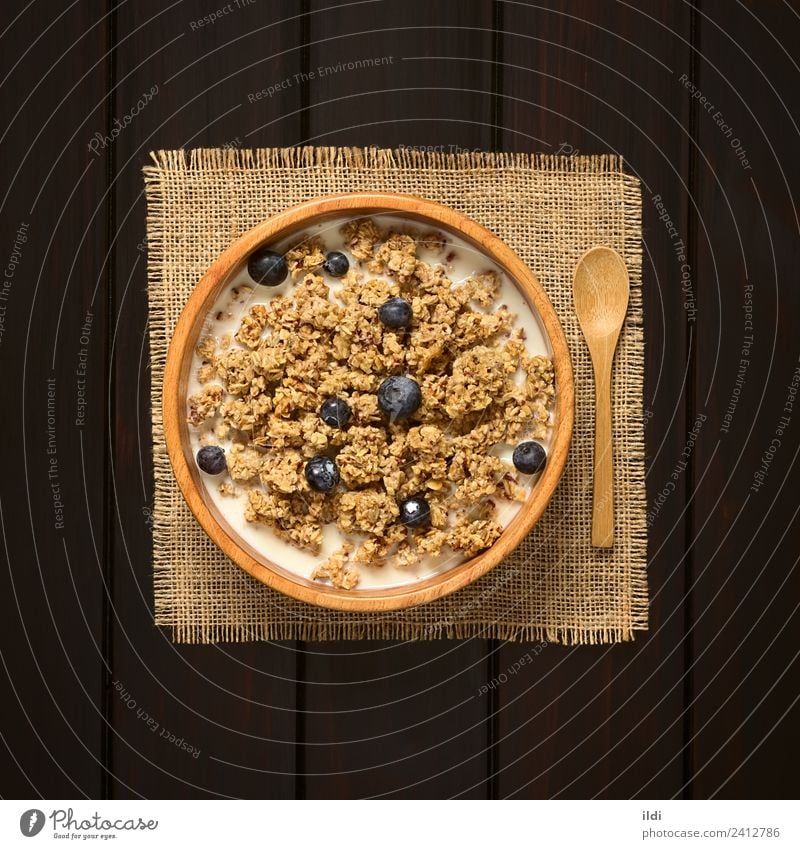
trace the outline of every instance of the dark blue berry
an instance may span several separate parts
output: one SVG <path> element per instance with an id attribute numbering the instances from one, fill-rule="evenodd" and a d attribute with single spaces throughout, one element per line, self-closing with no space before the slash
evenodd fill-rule
<path id="1" fill-rule="evenodd" d="M 413 414 L 419 407 L 422 401 L 422 396 L 420 388 L 416 381 L 408 377 L 395 375 L 385 379 L 380 385 L 377 393 L 378 403 L 382 411 L 393 420 L 404 420 Z"/>
<path id="2" fill-rule="evenodd" d="M 535 441 L 525 441 L 518 444 L 514 450 L 512 457 L 514 465 L 519 471 L 525 474 L 533 474 L 538 472 L 544 467 L 546 460 L 546 454 L 545 450 L 541 444 Z"/>
<path id="3" fill-rule="evenodd" d="M 430 523 L 430 517 L 431 513 L 429 504 L 425 498 L 421 496 L 415 496 L 402 501 L 399 506 L 400 511 L 399 518 L 401 523 L 412 528 L 418 528 L 426 526 Z"/>
<path id="4" fill-rule="evenodd" d="M 307 481 L 312 488 L 320 492 L 327 492 L 333 489 L 338 483 L 340 478 L 339 471 L 334 460 L 326 456 L 318 455 L 307 462 L 305 469 L 305 476 Z"/>
<path id="5" fill-rule="evenodd" d="M 411 323 L 412 317 L 412 308 L 410 303 L 402 297 L 392 297 L 381 305 L 378 310 L 378 315 L 382 323 L 386 326 L 393 328 L 402 328 L 406 327 Z"/>
<path id="6" fill-rule="evenodd" d="M 343 399 L 335 397 L 330 397 L 320 407 L 320 416 L 323 422 L 332 427 L 343 429 L 347 426 L 351 416 L 351 409 L 347 402 Z"/>
<path id="7" fill-rule="evenodd" d="M 284 281 L 288 273 L 287 263 L 282 255 L 266 248 L 262 248 L 252 253 L 248 260 L 248 273 L 255 283 L 267 286 L 277 286 Z"/>
<path id="8" fill-rule="evenodd" d="M 327 254 L 322 268 L 330 275 L 334 277 L 343 277 L 347 272 L 349 268 L 349 262 L 345 254 L 337 251 L 332 251 Z"/>
<path id="9" fill-rule="evenodd" d="M 199 468 L 204 472 L 208 474 L 215 475 L 219 474 L 226 469 L 225 453 L 223 449 L 217 446 L 204 446 L 197 451 L 196 460 Z"/>

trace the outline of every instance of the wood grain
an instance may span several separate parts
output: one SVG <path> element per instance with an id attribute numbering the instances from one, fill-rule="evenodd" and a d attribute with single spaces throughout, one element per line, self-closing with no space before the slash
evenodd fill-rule
<path id="1" fill-rule="evenodd" d="M 652 505 L 669 481 L 686 443 L 687 413 L 685 399 L 690 352 L 676 244 L 689 241 L 687 186 L 690 148 L 689 105 L 675 81 L 690 62 L 692 35 L 690 6 L 665 2 L 649 3 L 647 8 L 585 0 L 576 2 L 503 3 L 501 84 L 502 146 L 507 149 L 589 154 L 610 150 L 625 156 L 626 168 L 643 180 L 645 389 L 648 520 L 648 579 L 651 598 L 649 632 L 630 644 L 607 647 L 566 647 L 510 644 L 499 650 L 494 676 L 517 669 L 504 686 L 494 691 L 496 736 L 493 767 L 496 795 L 539 798 L 558 797 L 664 798 L 683 790 L 687 765 L 683 758 L 684 708 L 690 697 L 686 691 L 684 629 L 686 500 L 683 481 L 653 516 Z M 659 217 L 664 209 L 678 234 L 675 239 Z M 517 666 L 528 653 L 534 661 Z"/>
<path id="2" fill-rule="evenodd" d="M 3 707 L 0 790 L 5 797 L 154 796 L 490 796 L 545 797 L 797 796 L 797 658 L 797 412 L 778 435 L 797 359 L 798 265 L 797 65 L 791 47 L 800 37 L 793 4 L 685 3 L 612 4 L 591 0 L 464 4 L 308 1 L 247 4 L 209 26 L 198 26 L 208 4 L 79 3 L 45 13 L 16 0 L 2 6 L 0 62 L 4 111 L 2 259 L 12 255 L 19 223 L 30 224 L 6 309 L 0 356 L 9 389 L 1 495 L 6 564 L 0 582 Z M 175 647 L 152 626 L 149 508 L 151 488 L 141 167 L 148 149 L 199 145 L 278 146 L 302 143 L 571 152 L 620 152 L 643 182 L 651 631 L 633 644 L 571 648 L 486 642 L 283 644 Z M 65 528 L 56 530 L 48 476 L 46 380 L 54 375 Z M 71 426 L 81 325 L 92 308 L 86 425 Z M 156 83 L 159 92 L 113 142 L 87 148 L 95 132 L 103 139 Z M 718 121 L 693 99 L 687 80 L 719 111 Z M 160 735 L 162 729 L 201 751 L 198 757 Z M 752 307 L 752 344 L 745 348 L 745 306 Z M 677 469 L 676 487 L 662 496 Z"/>
<path id="3" fill-rule="evenodd" d="M 301 644 L 303 731 L 298 752 L 303 773 L 302 792 L 307 798 L 388 795 L 446 798 L 457 795 L 480 799 L 491 794 L 487 768 L 491 729 L 487 722 L 491 704 L 476 697 L 479 687 L 491 677 L 491 642 L 477 639 L 457 643 Z M 444 152 L 492 147 L 492 69 L 485 61 L 493 56 L 493 9 L 490 3 L 432 3 L 422 0 L 399 3 L 330 3 L 325 0 L 311 0 L 307 28 L 309 69 L 333 67 L 368 57 L 393 57 L 392 64 L 322 75 L 306 84 L 306 139 L 317 144 L 431 147 Z"/>
<path id="4" fill-rule="evenodd" d="M 108 150 L 86 147 L 95 132 L 107 129 L 108 112 L 106 104 L 108 21 L 83 3 L 56 20 L 21 2 L 6 2 L 0 11 L 0 74 L 4 111 L 0 162 L 2 210 L 0 233 L 0 353 L 4 388 L 3 473 L 0 477 L 0 515 L 3 538 L 0 572 L 0 679 L 3 695 L 0 753 L 0 794 L 5 798 L 78 798 L 102 793 L 104 720 L 103 685 L 106 656 L 103 615 L 105 525 L 108 517 L 105 490 L 107 407 L 105 402 L 107 347 L 106 279 Z"/>
<path id="5" fill-rule="evenodd" d="M 785 798 L 797 790 L 795 757 L 798 741 L 798 599 L 800 595 L 798 502 L 800 430 L 800 402 L 793 400 L 800 378 L 800 290 L 795 283 L 799 258 L 797 125 L 800 91 L 787 81 L 797 77 L 796 58 L 780 47 L 798 43 L 800 28 L 796 10 L 780 4 L 730 5 L 714 0 L 699 5 L 700 51 L 687 79 L 714 105 L 713 113 L 696 105 L 696 252 L 693 277 L 697 300 L 697 375 L 693 398 L 695 418 L 702 425 L 695 439 L 691 502 L 693 512 L 691 614 L 693 696 L 686 742 L 692 759 L 691 792 L 699 798 Z"/>
<path id="6" fill-rule="evenodd" d="M 115 142 L 115 201 L 113 413 L 115 524 L 114 530 L 113 645 L 114 664 L 110 704 L 114 731 L 112 761 L 114 780 L 108 792 L 116 797 L 290 797 L 295 794 L 296 676 L 294 644 L 256 643 L 210 647 L 173 645 L 167 633 L 153 628 L 151 543 L 148 521 L 152 490 L 145 258 L 145 210 L 141 167 L 150 162 L 148 151 L 155 148 L 294 143 L 300 142 L 297 93 L 286 90 L 280 99 L 254 96 L 274 81 L 289 77 L 299 68 L 301 25 L 294 3 L 246 4 L 207 27 L 196 24 L 209 10 L 200 4 L 148 2 L 120 4 L 116 16 L 115 115 L 126 115 L 154 85 L 159 91 Z M 155 733 L 116 688 L 115 681 L 159 727 Z M 192 752 L 174 742 L 171 735 L 193 748 Z"/>

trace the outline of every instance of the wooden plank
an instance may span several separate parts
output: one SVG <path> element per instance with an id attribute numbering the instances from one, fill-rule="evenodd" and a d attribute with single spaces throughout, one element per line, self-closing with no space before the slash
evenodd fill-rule
<path id="1" fill-rule="evenodd" d="M 504 149 L 588 154 L 612 151 L 624 155 L 628 169 L 642 180 L 645 243 L 644 296 L 646 323 L 646 375 L 645 390 L 648 504 L 669 484 L 686 445 L 688 422 L 685 402 L 691 301 L 681 289 L 680 243 L 688 244 L 687 201 L 689 109 L 676 79 L 689 65 L 690 11 L 684 4 L 654 3 L 646 9 L 588 1 L 576 3 L 502 4 L 502 140 Z M 492 690 L 497 711 L 496 784 L 498 796 L 551 797 L 665 797 L 679 791 L 683 783 L 683 618 L 685 517 L 683 513 L 688 479 L 679 477 L 676 487 L 653 517 L 649 535 L 650 632 L 631 644 L 613 647 L 505 646 L 500 652 L 494 675 L 508 681 Z"/>
<path id="2" fill-rule="evenodd" d="M 782 4 L 729 4 L 712 0 L 698 5 L 699 53 L 681 93 L 687 101 L 694 95 L 699 148 L 696 156 L 698 323 L 698 371 L 694 402 L 698 414 L 708 416 L 695 452 L 695 472 L 692 606 L 694 699 L 691 715 L 692 792 L 698 797 L 792 798 L 799 790 L 793 755 L 797 748 L 798 600 L 800 581 L 797 564 L 800 421 L 800 344 L 797 333 L 800 299 L 797 285 L 799 168 L 796 155 L 800 98 L 796 85 L 799 24 L 796 10 Z"/>
<path id="3" fill-rule="evenodd" d="M 102 561 L 105 517 L 104 476 L 106 418 L 105 385 L 107 315 L 104 274 L 107 162 L 105 152 L 91 153 L 86 147 L 93 133 L 107 126 L 106 92 L 108 24 L 101 9 L 82 2 L 60 14 L 42 15 L 22 2 L 3 3 L 0 28 L 3 33 L 0 74 L 3 81 L 2 202 L 0 304 L 0 354 L 6 386 L 4 473 L 1 482 L 3 549 L 0 583 L 0 641 L 2 645 L 3 743 L 0 747 L 0 794 L 5 797 L 68 798 L 99 795 L 102 787 L 103 733 L 103 612 Z"/>
<path id="4" fill-rule="evenodd" d="M 230 646 L 175 646 L 152 625 L 151 539 L 147 522 L 152 493 L 149 394 L 146 335 L 145 258 L 139 247 L 143 242 L 145 214 L 141 173 L 149 149 L 228 145 L 249 146 L 293 144 L 299 142 L 298 96 L 289 90 L 280 97 L 247 97 L 299 70 L 301 25 L 294 3 L 234 4 L 218 20 L 204 19 L 213 9 L 155 3 L 120 4 L 116 15 L 115 116 L 127 115 L 154 85 L 158 91 L 115 141 L 115 184 L 114 379 L 114 445 L 117 520 L 114 551 L 114 686 L 112 690 L 114 796 L 201 797 L 206 796 L 289 797 L 294 794 L 295 656 L 292 644 L 253 643 Z"/>
<path id="5" fill-rule="evenodd" d="M 468 641 L 305 643 L 303 675 L 304 687 L 300 740 L 302 747 L 299 768 L 303 794 L 308 798 L 441 798 L 486 796 L 488 734 L 485 704 L 478 697 L 479 687 L 486 677 L 486 640 Z"/>
<path id="6" fill-rule="evenodd" d="M 384 796 L 426 797 L 485 796 L 488 734 L 485 704 L 475 697 L 488 667 L 486 640 L 462 642 L 311 644 L 306 645 L 302 766 L 304 794 L 309 798 Z M 463 56 L 491 60 L 493 46 L 491 4 L 435 4 L 414 0 L 400 4 L 343 4 L 338 8 L 313 0 L 310 5 L 308 70 L 315 73 L 303 86 L 308 109 L 307 139 L 314 144 L 421 146 L 447 151 L 492 147 L 492 65 L 457 59 Z M 381 60 L 370 67 L 355 65 L 366 58 Z"/>

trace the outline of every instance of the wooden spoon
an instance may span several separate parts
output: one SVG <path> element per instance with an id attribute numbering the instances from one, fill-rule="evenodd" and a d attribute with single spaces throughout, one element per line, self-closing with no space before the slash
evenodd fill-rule
<path id="1" fill-rule="evenodd" d="M 576 314 L 593 361 L 596 394 L 593 504 L 592 545 L 598 547 L 612 547 L 614 527 L 611 397 L 611 370 L 615 350 L 627 309 L 629 297 L 629 277 L 624 261 L 617 252 L 608 247 L 598 246 L 587 251 L 578 262 L 574 275 L 573 292 Z"/>

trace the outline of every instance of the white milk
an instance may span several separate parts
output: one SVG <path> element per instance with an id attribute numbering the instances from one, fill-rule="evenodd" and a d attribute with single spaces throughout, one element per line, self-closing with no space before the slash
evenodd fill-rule
<path id="1" fill-rule="evenodd" d="M 523 327 L 526 336 L 525 347 L 529 354 L 548 356 L 552 353 L 540 321 L 520 292 L 503 271 L 479 251 L 454 234 L 416 221 L 378 213 L 368 215 L 386 228 L 441 231 L 446 239 L 445 251 L 439 254 L 419 249 L 417 257 L 432 264 L 442 263 L 452 251 L 455 255 L 452 261 L 446 263 L 447 276 L 456 286 L 472 275 L 494 269 L 501 277 L 500 293 L 494 306 L 506 305 L 517 317 L 514 327 Z M 334 524 L 324 526 L 322 550 L 317 556 L 279 539 L 267 525 L 247 522 L 244 518 L 247 496 L 241 484 L 234 484 L 238 492 L 236 496 L 222 495 L 218 490 L 219 483 L 230 479 L 225 475 L 213 476 L 200 473 L 206 484 L 206 495 L 226 521 L 231 531 L 272 562 L 308 580 L 317 564 L 326 561 L 346 540 L 358 542 L 358 537 L 342 534 Z M 209 313 L 200 338 L 211 335 L 218 339 L 227 333 L 233 338 L 241 320 L 253 304 L 268 304 L 273 296 L 287 293 L 294 284 L 290 277 L 278 287 L 254 286 L 245 266 L 228 284 Z M 359 564 L 360 580 L 356 590 L 388 588 L 416 582 L 448 569 L 464 560 L 463 554 L 445 548 L 438 558 L 427 556 L 411 567 L 397 567 L 390 557 L 384 565 L 374 566 Z M 301 232 L 319 236 L 327 250 L 339 250 L 347 255 L 352 267 L 359 265 L 341 243 L 339 228 L 351 218 L 330 219 Z M 498 510 L 497 521 L 506 527 L 520 508 L 520 503 L 494 498 Z M 201 447 L 200 436 L 215 425 L 189 427 L 193 454 Z M 202 389 L 195 376 L 203 360 L 195 353 L 189 384 L 189 395 Z M 505 445 L 494 448 L 491 452 L 510 463 L 514 446 Z M 242 285 L 252 286 L 253 292 L 248 299 L 235 300 L 232 290 Z M 286 237 L 271 248 L 283 253 L 297 241 L 295 237 Z M 521 485 L 528 491 L 535 485 L 537 476 L 519 475 Z M 333 292 L 341 284 L 326 274 L 326 282 Z M 227 439 L 218 443 L 224 448 L 228 448 Z M 549 437 L 543 443 L 548 447 Z"/>

